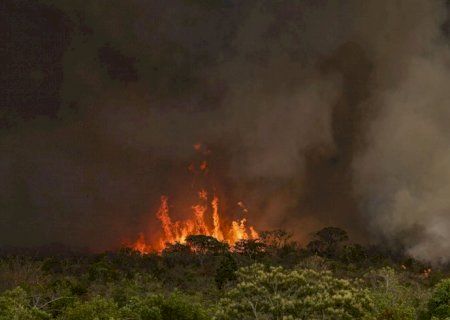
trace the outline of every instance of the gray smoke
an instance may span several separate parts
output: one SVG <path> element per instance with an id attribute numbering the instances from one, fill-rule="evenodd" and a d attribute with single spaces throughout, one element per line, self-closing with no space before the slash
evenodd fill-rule
<path id="1" fill-rule="evenodd" d="M 304 242 L 311 232 L 325 225 L 335 225 L 348 229 L 354 239 L 368 242 L 381 241 L 400 246 L 417 258 L 436 261 L 447 258 L 450 223 L 448 216 L 450 201 L 446 196 L 450 180 L 448 112 L 448 40 L 444 35 L 447 11 L 444 1 L 416 0 L 274 1 L 112 1 L 66 2 L 46 0 L 39 2 L 43 13 L 52 8 L 66 18 L 70 36 L 62 56 L 54 62 L 61 66 L 63 78 L 59 92 L 60 106 L 54 117 L 17 118 L 12 126 L 4 129 L 0 141 L 0 181 L 3 192 L 0 196 L 3 224 L 0 242 L 26 244 L 55 240 L 106 248 L 133 237 L 140 231 L 152 233 L 159 229 L 154 213 L 161 193 L 177 196 L 190 182 L 185 170 L 193 155 L 192 144 L 203 141 L 212 150 L 211 165 L 215 166 L 224 191 L 231 200 L 244 200 L 250 210 L 250 220 L 258 229 L 286 228 Z"/>
<path id="2" fill-rule="evenodd" d="M 363 211 L 371 221 L 373 230 L 393 242 L 397 242 L 404 246 L 410 254 L 421 259 L 435 261 L 448 259 L 450 227 L 450 202 L 448 196 L 450 182 L 449 169 L 449 92 L 446 85 L 450 79 L 448 40 L 443 37 L 440 27 L 444 22 L 446 12 L 444 2 L 422 1 L 398 1 L 391 4 L 395 10 L 384 18 L 373 43 L 380 66 L 376 73 L 374 81 L 374 93 L 371 98 L 371 103 L 377 108 L 374 118 L 367 130 L 367 146 L 354 163 L 354 168 L 357 178 L 355 182 L 355 191 L 363 196 Z M 388 3 L 379 3 L 387 8 Z"/>

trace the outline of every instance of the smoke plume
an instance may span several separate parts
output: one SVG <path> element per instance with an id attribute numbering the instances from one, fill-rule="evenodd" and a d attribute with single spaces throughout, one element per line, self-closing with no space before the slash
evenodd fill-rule
<path id="1" fill-rule="evenodd" d="M 218 171 L 217 178 L 228 197 L 245 201 L 253 224 L 260 229 L 286 228 L 304 242 L 312 231 L 329 224 L 346 228 L 355 240 L 386 243 L 400 247 L 419 259 L 435 261 L 448 259 L 450 230 L 450 173 L 449 84 L 448 11 L 445 1 L 434 0 L 260 1 L 118 1 L 15 1 L 5 1 L 0 11 L 9 28 L 2 35 L 8 68 L 2 77 L 0 156 L 0 243 L 22 245 L 59 241 L 105 249 L 133 237 L 140 231 L 155 233 L 160 227 L 154 217 L 160 194 L 180 194 L 189 183 L 185 168 L 193 156 L 192 144 L 202 142 L 212 150 L 211 165 Z"/>

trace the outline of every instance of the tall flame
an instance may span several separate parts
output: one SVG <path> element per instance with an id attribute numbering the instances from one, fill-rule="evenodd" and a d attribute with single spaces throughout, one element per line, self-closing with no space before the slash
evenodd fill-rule
<path id="1" fill-rule="evenodd" d="M 138 240 L 130 247 L 142 253 L 156 252 L 161 251 L 169 244 L 181 243 L 185 244 L 187 236 L 199 234 L 211 236 L 220 241 L 224 241 L 231 245 L 242 239 L 257 239 L 259 236 L 255 229 L 251 226 L 246 225 L 247 220 L 244 218 L 240 220 L 231 221 L 230 225 L 223 224 L 219 212 L 219 200 L 217 196 L 214 196 L 208 207 L 204 202 L 207 200 L 199 195 L 199 203 L 192 206 L 194 218 L 181 221 L 172 222 L 169 212 L 168 198 L 165 196 L 161 196 L 161 201 L 160 206 L 156 214 L 161 223 L 163 234 L 155 247 L 145 243 L 143 234 L 140 234 Z M 212 224 L 211 228 L 207 225 L 205 213 L 211 212 Z"/>
<path id="2" fill-rule="evenodd" d="M 206 189 L 201 189 L 198 193 L 198 200 L 191 207 L 193 215 L 192 218 L 180 221 L 173 222 L 169 210 L 169 204 L 168 197 L 163 195 L 160 199 L 160 206 L 155 215 L 161 223 L 162 229 L 162 235 L 155 245 L 150 245 L 145 242 L 144 235 L 140 234 L 138 240 L 130 247 L 142 253 L 157 252 L 161 252 L 168 244 L 185 243 L 188 236 L 200 234 L 215 237 L 218 241 L 223 241 L 231 245 L 242 239 L 257 239 L 259 236 L 253 226 L 247 226 L 247 219 L 245 218 L 231 222 L 227 224 L 223 222 L 219 207 L 219 198 L 214 194 L 211 198 Z M 190 172 L 206 174 L 208 173 L 209 166 L 206 160 L 203 160 L 197 168 L 192 164 L 188 168 Z M 200 144 L 195 144 L 194 149 L 203 155 L 211 153 Z M 249 212 L 241 200 L 237 205 L 244 214 Z"/>
<path id="3" fill-rule="evenodd" d="M 171 219 L 169 215 L 168 200 L 169 199 L 165 196 L 161 196 L 161 204 L 159 209 L 157 213 L 157 218 L 161 221 L 163 230 L 165 235 L 168 242 L 172 242 L 176 240 L 172 232 L 172 228 L 173 230 Z"/>
<path id="4" fill-rule="evenodd" d="M 211 204 L 213 211 L 213 223 L 214 227 L 213 231 L 213 235 L 217 240 L 222 241 L 224 240 L 223 234 L 221 230 L 220 222 L 219 209 L 219 201 L 217 196 L 215 196 L 212 201 Z"/>

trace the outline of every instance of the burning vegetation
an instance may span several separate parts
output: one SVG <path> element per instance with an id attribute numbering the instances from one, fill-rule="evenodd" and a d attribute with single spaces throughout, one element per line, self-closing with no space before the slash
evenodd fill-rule
<path id="1" fill-rule="evenodd" d="M 184 244 L 189 236 L 198 235 L 210 236 L 231 246 L 240 240 L 247 240 L 256 239 L 259 237 L 258 233 L 252 225 L 248 225 L 246 215 L 248 210 L 242 201 L 236 202 L 242 217 L 238 219 L 231 219 L 230 215 L 224 214 L 220 211 L 220 203 L 219 196 L 205 188 L 201 188 L 197 193 L 197 198 L 188 210 L 191 214 L 187 219 L 174 221 L 171 215 L 169 200 L 168 196 L 164 195 L 160 196 L 160 206 L 156 213 L 157 218 L 161 224 L 161 235 L 159 239 L 153 242 L 146 239 L 144 233 L 140 233 L 138 239 L 133 243 L 129 247 L 142 253 L 159 252 L 165 249 L 167 245 Z M 210 166 L 207 160 L 202 159 L 198 165 L 192 164 L 188 167 L 189 171 L 196 174 L 201 174 L 207 178 Z M 203 157 L 208 155 L 212 152 L 199 143 L 194 145 L 195 151 Z"/>

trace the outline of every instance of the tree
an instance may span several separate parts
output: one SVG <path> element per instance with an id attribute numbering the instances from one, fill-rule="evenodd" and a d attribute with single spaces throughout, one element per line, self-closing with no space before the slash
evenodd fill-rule
<path id="1" fill-rule="evenodd" d="M 165 248 L 163 249 L 162 253 L 163 255 L 176 254 L 190 254 L 191 252 L 190 246 L 177 242 L 173 244 L 169 243 L 167 243 Z"/>
<path id="2" fill-rule="evenodd" d="M 415 291 L 412 287 L 407 287 L 401 284 L 399 277 L 392 268 L 380 268 L 382 269 L 371 271 L 365 275 L 366 279 L 370 282 L 372 299 L 374 302 L 374 314 L 376 319 L 393 320 L 417 320 L 416 307 L 419 307 L 417 301 L 420 301 L 414 297 L 420 294 L 417 289 Z"/>
<path id="3" fill-rule="evenodd" d="M 348 235 L 346 231 L 342 229 L 335 227 L 326 227 L 316 232 L 316 235 L 320 240 L 329 245 L 332 245 L 348 240 Z"/>
<path id="4" fill-rule="evenodd" d="M 338 250 L 343 242 L 349 240 L 348 235 L 346 231 L 336 227 L 327 227 L 320 230 L 314 234 L 315 240 L 313 240 L 306 246 L 310 251 L 316 254 L 328 257 L 332 257 L 336 256 Z"/>
<path id="5" fill-rule="evenodd" d="M 59 318 L 61 320 L 81 320 L 79 319 L 88 320 L 116 320 L 120 319 L 120 311 L 118 305 L 113 300 L 97 297 L 93 299 L 85 302 L 78 302 L 71 306 L 67 308 Z"/>
<path id="6" fill-rule="evenodd" d="M 266 231 L 262 231 L 260 234 L 260 239 L 262 243 L 266 244 L 266 246 L 273 248 L 277 250 L 288 244 L 288 242 L 292 236 L 292 234 L 287 232 L 287 231 L 280 229 L 276 229 L 274 230 Z"/>
<path id="7" fill-rule="evenodd" d="M 234 252 L 235 252 L 240 254 L 246 256 L 252 260 L 256 259 L 260 257 L 261 257 L 267 253 L 267 245 L 259 240 L 260 239 L 241 239 L 235 243 L 234 248 L 233 246 Z"/>
<path id="8" fill-rule="evenodd" d="M 189 235 L 186 239 L 186 243 L 191 249 L 195 253 L 201 255 L 219 255 L 228 252 L 229 248 L 228 244 L 223 242 L 218 241 L 216 238 L 210 236 L 202 235 Z"/>
<path id="9" fill-rule="evenodd" d="M 317 272 L 309 269 L 287 270 L 280 267 L 265 267 L 259 263 L 248 267 L 242 268 L 238 271 L 238 283 L 236 287 L 227 292 L 226 296 L 220 300 L 214 319 L 219 320 L 229 320 L 233 319 L 250 320 L 265 319 L 269 320 L 286 319 L 364 319 L 368 318 L 372 304 L 368 291 L 359 287 L 357 282 L 334 278 L 330 272 Z"/>
<path id="10" fill-rule="evenodd" d="M 121 319 L 164 320 L 204 320 L 209 319 L 205 311 L 198 304 L 190 303 L 185 297 L 178 293 L 175 293 L 166 297 L 159 295 L 150 294 L 144 297 L 135 297 L 131 299 L 128 305 L 121 310 Z"/>
<path id="11" fill-rule="evenodd" d="M 228 254 L 224 256 L 221 258 L 218 268 L 216 269 L 215 280 L 218 289 L 222 289 L 223 285 L 227 282 L 236 280 L 236 272 L 238 268 L 236 262 L 231 255 L 232 254 Z"/>
<path id="12" fill-rule="evenodd" d="M 450 279 L 443 279 L 436 285 L 434 289 L 431 297 L 428 303 L 428 307 L 430 315 L 438 319 L 446 319 L 450 318 Z"/>
<path id="13" fill-rule="evenodd" d="M 42 320 L 51 319 L 51 315 L 47 313 L 39 309 L 40 308 L 30 306 L 28 297 L 26 292 L 22 288 L 18 287 L 16 289 L 10 290 L 5 291 L 0 297 L 0 320 Z"/>
<path id="14" fill-rule="evenodd" d="M 340 259 L 340 260 L 347 264 L 356 263 L 356 264 L 361 263 L 362 263 L 366 260 L 368 256 L 365 249 L 362 245 L 358 244 L 352 244 L 344 246 Z"/>
<path id="15" fill-rule="evenodd" d="M 173 244 L 167 243 L 165 248 L 162 252 L 162 256 L 164 259 L 165 264 L 169 267 L 180 266 L 186 266 L 192 263 L 195 258 L 193 254 L 189 245 L 176 242 Z"/>

